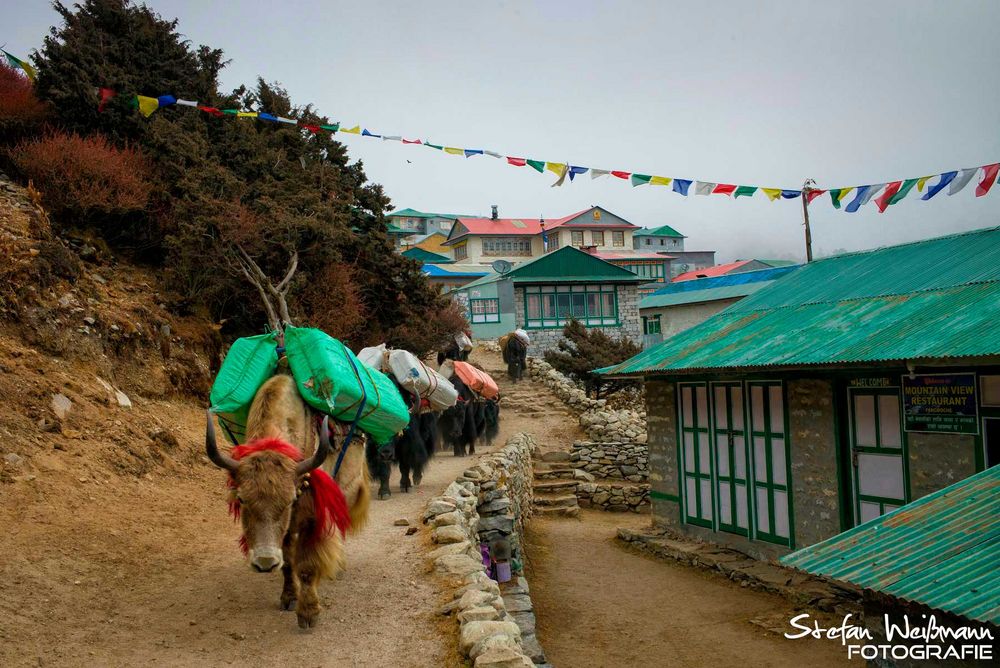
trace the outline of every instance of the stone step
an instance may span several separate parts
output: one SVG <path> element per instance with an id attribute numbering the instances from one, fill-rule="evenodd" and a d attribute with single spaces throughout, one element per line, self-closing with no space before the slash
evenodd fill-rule
<path id="1" fill-rule="evenodd" d="M 578 506 L 566 507 L 538 506 L 534 509 L 535 515 L 550 517 L 554 516 L 567 517 L 578 517 L 580 508 Z"/>
<path id="2" fill-rule="evenodd" d="M 552 492 L 560 490 L 564 490 L 575 489 L 579 482 L 575 480 L 554 480 L 556 481 L 538 482 L 533 483 L 533 490 L 536 494 L 541 493 Z"/>
<path id="3" fill-rule="evenodd" d="M 564 494 L 562 495 L 536 495 L 532 501 L 536 507 L 544 506 L 549 507 L 574 507 L 579 505 L 575 494 Z"/>
<path id="4" fill-rule="evenodd" d="M 559 469 L 539 470 L 535 469 L 534 476 L 536 480 L 567 479 L 574 479 L 574 469 Z"/>

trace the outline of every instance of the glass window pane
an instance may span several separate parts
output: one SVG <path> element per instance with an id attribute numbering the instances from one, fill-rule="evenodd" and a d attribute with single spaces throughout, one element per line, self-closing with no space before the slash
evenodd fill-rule
<path id="1" fill-rule="evenodd" d="M 598 295 L 590 293 L 586 295 L 587 301 L 588 316 L 598 316 L 601 314 L 600 303 Z"/>
<path id="2" fill-rule="evenodd" d="M 904 497 L 904 485 L 902 457 L 898 455 L 882 455 L 866 453 L 858 453 L 858 466 L 859 490 L 862 495 L 883 497 L 902 501 Z"/>
<path id="3" fill-rule="evenodd" d="M 783 398 L 782 389 L 780 385 L 773 385 L 768 388 L 769 392 L 770 427 L 771 433 L 784 433 Z"/>
<path id="4" fill-rule="evenodd" d="M 880 504 L 862 501 L 860 504 L 860 519 L 862 523 L 867 522 L 880 516 Z"/>
<path id="5" fill-rule="evenodd" d="M 742 387 L 736 386 L 731 389 L 731 401 L 732 409 L 733 429 L 741 430 L 745 430 L 743 411 L 743 406 Z"/>
<path id="6" fill-rule="evenodd" d="M 767 492 L 767 488 L 756 488 L 756 502 L 757 530 L 766 533 L 770 533 L 769 506 Z"/>
<path id="7" fill-rule="evenodd" d="M 602 308 L 602 315 L 606 318 L 613 318 L 617 316 L 617 312 L 616 312 L 613 293 L 605 293 L 607 292 L 601 294 Z"/>
<path id="8" fill-rule="evenodd" d="M 707 475 L 711 473 L 710 444 L 708 438 L 708 433 L 698 433 L 699 459 L 699 472 Z"/>
<path id="9" fill-rule="evenodd" d="M 731 488 L 729 482 L 719 482 L 719 513 L 721 522 L 728 524 L 732 524 L 732 509 Z"/>
<path id="10" fill-rule="evenodd" d="M 542 295 L 543 317 L 548 318 L 552 318 L 556 317 L 555 306 L 555 299 L 554 295 Z"/>
<path id="11" fill-rule="evenodd" d="M 557 317 L 561 319 L 569 318 L 571 311 L 571 296 L 568 294 L 557 294 L 558 306 Z"/>
<path id="12" fill-rule="evenodd" d="M 581 293 L 572 294 L 572 313 L 575 318 L 585 318 L 587 314 L 586 307 L 586 296 Z"/>
<path id="13" fill-rule="evenodd" d="M 759 385 L 751 385 L 751 402 L 752 428 L 756 431 L 764 431 L 765 427 L 764 420 L 764 409 L 763 388 Z"/>
<path id="14" fill-rule="evenodd" d="M 777 535 L 785 538 L 789 538 L 789 524 L 787 495 L 785 491 L 775 490 L 773 494 L 774 514 L 775 525 L 774 532 Z"/>
<path id="15" fill-rule="evenodd" d="M 856 394 L 854 397 L 854 416 L 856 445 L 861 446 L 873 447 L 876 446 L 875 430 L 875 398 L 871 395 Z"/>
<path id="16" fill-rule="evenodd" d="M 726 396 L 726 387 L 716 385 L 714 389 L 715 423 L 717 428 L 722 429 L 728 428 L 728 416 Z"/>
<path id="17" fill-rule="evenodd" d="M 727 434 L 716 434 L 717 475 L 721 477 L 728 477 L 730 472 L 729 469 L 729 450 Z"/>
<path id="18" fill-rule="evenodd" d="M 735 484 L 735 498 L 737 525 L 742 528 L 748 528 L 748 503 L 747 490 L 745 485 Z"/>
<path id="19" fill-rule="evenodd" d="M 712 520 L 712 498 L 711 481 L 702 479 L 699 484 L 701 499 L 701 518 L 707 520 Z"/>
<path id="20" fill-rule="evenodd" d="M 880 447 L 886 447 L 897 448 L 901 447 L 900 418 L 900 408 L 898 395 L 879 395 L 878 400 L 878 413 L 880 433 Z"/>
<path id="21" fill-rule="evenodd" d="M 760 482 L 767 482 L 767 469 L 765 441 L 764 437 L 758 436 L 753 436 L 754 450 L 755 479 Z"/>
<path id="22" fill-rule="evenodd" d="M 692 388 L 689 386 L 682 386 L 681 388 L 683 427 L 693 427 L 693 405 Z"/>
<path id="23" fill-rule="evenodd" d="M 747 478 L 746 471 L 746 463 L 745 440 L 743 435 L 735 435 L 733 438 L 734 445 L 733 450 L 733 469 L 735 477 L 744 480 Z"/>
<path id="24" fill-rule="evenodd" d="M 708 427 L 707 391 L 705 386 L 701 385 L 696 387 L 696 396 L 697 406 L 696 415 L 697 427 Z"/>
<path id="25" fill-rule="evenodd" d="M 785 443 L 782 438 L 774 437 L 771 442 L 772 472 L 773 477 L 772 481 L 774 484 L 785 485 L 787 481 L 786 476 L 786 460 Z"/>
<path id="26" fill-rule="evenodd" d="M 696 478 L 690 477 L 686 477 L 685 483 L 685 505 L 688 517 L 698 517 L 697 511 Z"/>
<path id="27" fill-rule="evenodd" d="M 695 470 L 695 459 L 694 442 L 693 433 L 684 430 L 683 436 L 685 463 L 684 471 L 693 473 Z"/>

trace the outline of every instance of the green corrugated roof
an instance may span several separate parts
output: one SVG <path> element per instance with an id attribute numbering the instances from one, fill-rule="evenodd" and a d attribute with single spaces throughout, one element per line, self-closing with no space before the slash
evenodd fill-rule
<path id="1" fill-rule="evenodd" d="M 446 256 L 431 252 L 421 248 L 415 247 L 402 252 L 401 255 L 414 259 L 423 263 L 446 264 L 450 264 L 456 261 Z"/>
<path id="2" fill-rule="evenodd" d="M 600 370 L 604 374 L 644 374 L 730 368 L 840 364 L 894 360 L 1000 355 L 1000 244 L 1000 227 L 814 261 L 703 322 L 620 364 Z"/>
<path id="3" fill-rule="evenodd" d="M 744 297 L 770 285 L 770 281 L 763 282 L 725 286 L 681 293 L 661 294 L 654 294 L 642 299 L 639 306 L 640 310 L 666 307 Z M 709 279 L 695 279 L 699 280 L 711 280 Z"/>
<path id="4" fill-rule="evenodd" d="M 387 218 L 396 217 L 421 218 L 441 218 L 454 220 L 461 216 L 458 215 L 421 212 L 410 208 L 405 208 L 398 211 L 386 215 Z"/>
<path id="5" fill-rule="evenodd" d="M 634 237 L 643 237 L 647 236 L 685 238 L 687 237 L 668 225 L 664 225 L 656 228 L 643 228 L 634 232 Z"/>
<path id="6" fill-rule="evenodd" d="M 557 250 L 519 264 L 506 275 L 516 283 L 589 282 L 600 282 L 636 283 L 647 281 L 628 270 L 605 261 L 595 256 L 570 246 L 565 246 Z"/>
<path id="7" fill-rule="evenodd" d="M 996 575 L 1000 560 L 1000 466 L 995 466 L 832 538 L 785 556 L 780 560 L 786 565 L 814 574 L 831 578 L 978 621 L 1000 624 L 1000 578 Z"/>

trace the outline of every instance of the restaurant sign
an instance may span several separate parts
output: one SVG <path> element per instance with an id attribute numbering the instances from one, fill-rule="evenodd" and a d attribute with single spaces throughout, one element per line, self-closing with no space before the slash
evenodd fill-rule
<path id="1" fill-rule="evenodd" d="M 974 373 L 957 374 L 928 374 L 902 377 L 904 420 L 904 430 L 910 432 L 925 432 L 979 434 L 976 392 L 976 379 Z"/>

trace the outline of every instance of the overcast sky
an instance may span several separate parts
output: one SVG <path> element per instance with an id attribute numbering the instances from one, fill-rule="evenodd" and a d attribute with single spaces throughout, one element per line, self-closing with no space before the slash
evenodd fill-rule
<path id="1" fill-rule="evenodd" d="M 592 2 L 583 0 L 535 2 L 249 1 L 152 0 L 149 4 L 163 16 L 180 18 L 179 30 L 194 43 L 222 48 L 232 63 L 221 76 L 224 89 L 255 81 L 257 74 L 286 86 L 297 103 L 311 102 L 333 119 L 377 132 L 543 160 L 706 181 L 799 189 L 808 176 L 823 188 L 879 183 L 1000 161 L 1000 2 L 851 2 Z M 558 217 L 597 203 L 642 227 L 669 224 L 688 236 L 687 249 L 718 249 L 720 261 L 752 257 L 804 258 L 800 200 L 769 202 L 766 198 L 682 197 L 663 187 L 637 187 L 611 176 L 592 181 L 588 175 L 554 189 L 554 177 L 485 156 L 463 158 L 424 148 L 342 134 L 353 158 L 363 161 L 369 178 L 384 185 L 395 206 L 429 211 L 487 215 L 495 203 L 504 217 Z M 834 210 L 825 195 L 810 208 L 816 253 L 872 247 L 1000 224 L 1000 186 L 983 199 L 974 197 L 974 182 L 958 195 L 922 202 L 916 192 L 881 215 L 872 202 L 856 215 Z M 58 17 L 45 1 L 31 0 L 6 7 L 1 38 L 14 55 L 27 56 Z"/>

